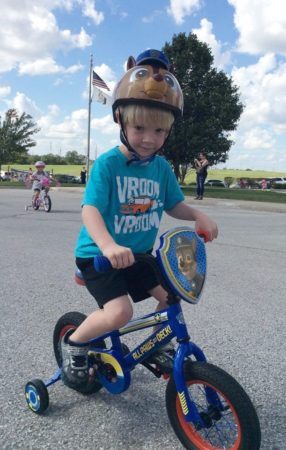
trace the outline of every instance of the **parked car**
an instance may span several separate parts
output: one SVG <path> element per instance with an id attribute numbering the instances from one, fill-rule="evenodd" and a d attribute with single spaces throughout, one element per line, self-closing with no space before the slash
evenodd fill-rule
<path id="1" fill-rule="evenodd" d="M 57 181 L 61 183 L 69 183 L 80 184 L 81 182 L 81 180 L 79 176 L 75 176 L 66 174 L 56 174 L 54 175 Z"/>
<path id="2" fill-rule="evenodd" d="M 269 183 L 271 188 L 275 188 L 278 184 L 280 188 L 281 186 L 286 188 L 286 178 L 284 177 L 275 177 L 270 179 L 270 183 Z"/>
<path id="3" fill-rule="evenodd" d="M 210 179 L 205 182 L 205 186 L 209 186 L 222 187 L 226 187 L 226 185 L 224 181 L 215 179 Z"/>
<path id="4" fill-rule="evenodd" d="M 11 181 L 12 177 L 10 172 L 6 172 L 2 170 L 1 173 L 1 180 L 4 181 Z"/>

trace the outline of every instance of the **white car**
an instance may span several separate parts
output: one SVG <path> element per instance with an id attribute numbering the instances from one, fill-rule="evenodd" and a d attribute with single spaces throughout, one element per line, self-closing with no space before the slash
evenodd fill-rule
<path id="1" fill-rule="evenodd" d="M 284 177 L 275 177 L 270 180 L 270 185 L 271 187 L 275 187 L 276 184 L 281 185 L 285 185 L 285 189 L 286 187 L 286 178 Z"/>
<path id="2" fill-rule="evenodd" d="M 205 186 L 223 187 L 226 187 L 226 185 L 224 181 L 215 179 L 210 179 L 205 182 Z"/>

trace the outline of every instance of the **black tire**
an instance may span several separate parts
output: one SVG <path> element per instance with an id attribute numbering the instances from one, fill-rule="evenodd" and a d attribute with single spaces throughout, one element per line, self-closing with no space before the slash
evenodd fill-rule
<path id="1" fill-rule="evenodd" d="M 49 396 L 48 391 L 43 381 L 39 379 L 33 379 L 26 384 L 25 389 L 25 395 L 28 406 L 33 412 L 37 414 L 41 414 L 48 408 L 49 404 Z"/>
<path id="2" fill-rule="evenodd" d="M 44 209 L 46 213 L 47 211 L 47 213 L 51 211 L 51 208 L 52 204 L 51 199 L 49 195 L 46 195 L 44 198 Z"/>
<path id="3" fill-rule="evenodd" d="M 86 315 L 79 312 L 68 312 L 61 317 L 56 324 L 53 335 L 53 345 L 55 357 L 58 365 L 60 368 L 62 365 L 62 359 L 61 352 L 60 348 L 61 340 L 64 336 L 68 330 L 75 329 L 86 319 Z M 85 387 L 74 388 L 79 392 L 86 395 L 98 392 L 102 387 L 101 383 L 96 379 L 84 386 Z M 105 342 L 100 340 L 99 347 L 106 348 Z"/>
<path id="4" fill-rule="evenodd" d="M 166 402 L 167 410 L 170 422 L 177 436 L 186 449 L 195 450 L 200 450 L 203 448 L 219 450 L 218 449 L 257 450 L 260 448 L 261 434 L 259 421 L 255 410 L 248 396 L 235 379 L 221 369 L 209 363 L 197 362 L 186 362 L 184 369 L 185 380 L 192 394 L 192 399 L 196 404 L 201 417 L 205 421 L 206 427 L 197 427 L 193 424 L 187 422 L 184 417 L 175 384 L 173 376 L 169 380 L 166 391 Z M 224 407 L 222 410 L 215 406 L 210 405 L 207 401 L 205 393 L 204 386 L 207 386 L 218 395 Z"/>

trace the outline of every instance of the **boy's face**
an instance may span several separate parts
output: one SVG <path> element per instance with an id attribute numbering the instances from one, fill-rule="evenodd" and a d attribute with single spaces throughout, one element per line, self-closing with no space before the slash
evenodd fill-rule
<path id="1" fill-rule="evenodd" d="M 129 143 L 134 150 L 138 153 L 141 158 L 147 158 L 151 156 L 160 149 L 163 145 L 166 139 L 168 134 L 167 130 L 150 125 L 145 125 L 141 124 L 137 125 L 132 125 L 128 124 L 130 125 L 126 125 L 125 130 L 127 137 Z"/>

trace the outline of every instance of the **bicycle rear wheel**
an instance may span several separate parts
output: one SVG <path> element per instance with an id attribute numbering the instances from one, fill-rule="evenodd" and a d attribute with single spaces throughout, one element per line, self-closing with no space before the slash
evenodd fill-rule
<path id="1" fill-rule="evenodd" d="M 248 396 L 236 380 L 223 370 L 209 363 L 195 362 L 187 362 L 184 367 L 185 379 L 191 398 L 197 409 L 204 425 L 187 422 L 184 416 L 173 376 L 168 383 L 166 391 L 166 405 L 170 422 L 177 436 L 185 448 L 192 450 L 217 450 L 221 449 L 238 450 L 258 450 L 260 446 L 261 435 L 259 421 L 255 410 Z"/>
<path id="2" fill-rule="evenodd" d="M 45 195 L 44 200 L 44 208 L 45 212 L 50 212 L 51 210 L 52 202 L 51 204 L 51 199 L 49 195 Z"/>

